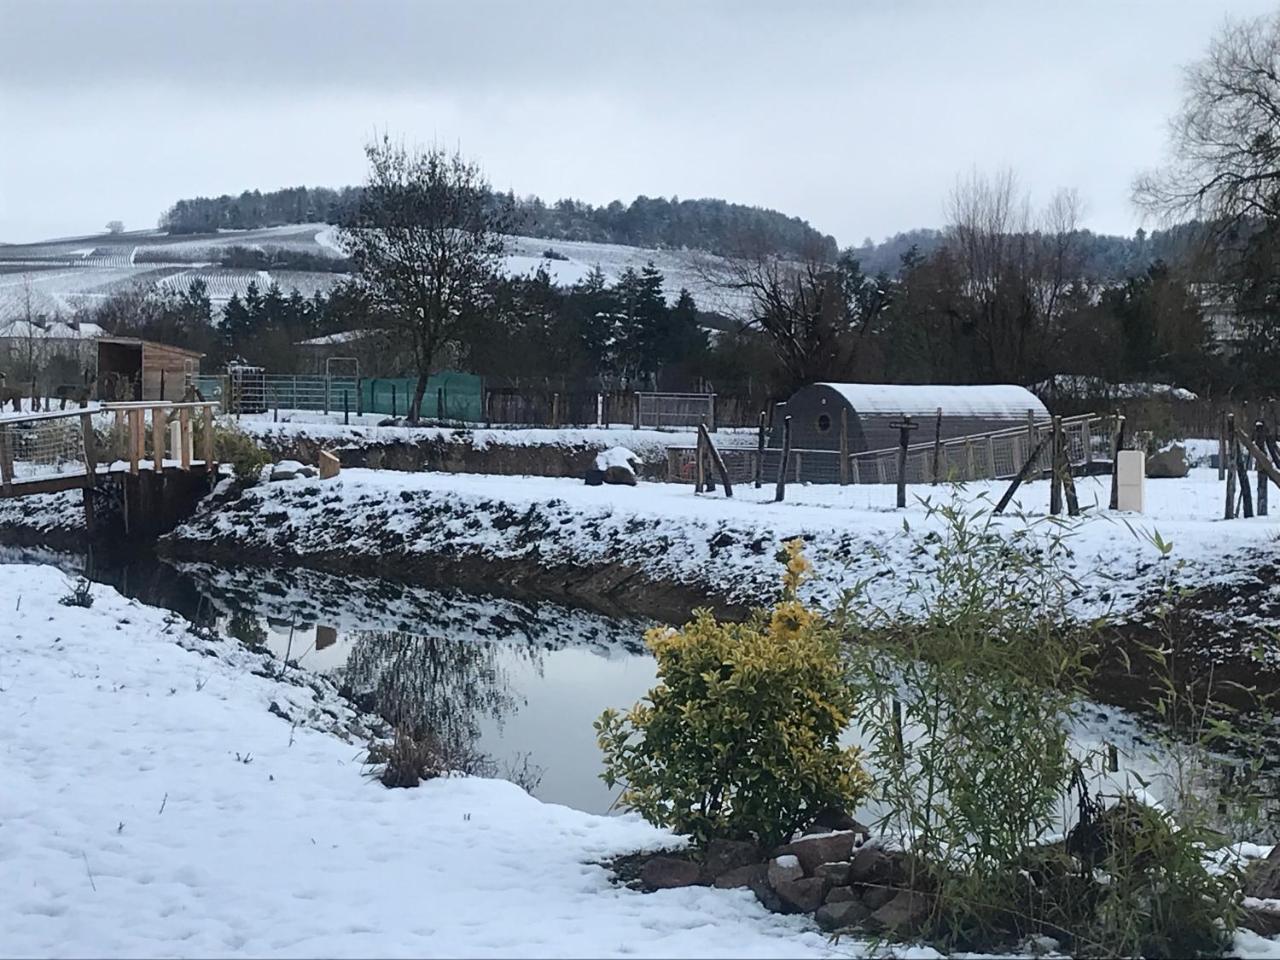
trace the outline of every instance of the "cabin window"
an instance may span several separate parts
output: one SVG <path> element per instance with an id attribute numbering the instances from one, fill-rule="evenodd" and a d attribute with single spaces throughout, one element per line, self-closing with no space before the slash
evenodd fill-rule
<path id="1" fill-rule="evenodd" d="M 821 413 L 817 419 L 817 430 L 824 433 L 830 430 L 831 426 L 831 417 L 825 413 Z"/>

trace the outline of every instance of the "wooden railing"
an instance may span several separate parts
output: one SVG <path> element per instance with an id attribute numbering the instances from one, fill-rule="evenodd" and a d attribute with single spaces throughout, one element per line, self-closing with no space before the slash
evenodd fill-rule
<path id="1" fill-rule="evenodd" d="M 91 486 L 102 465 L 109 472 L 117 461 L 125 463 L 130 474 L 138 474 L 148 457 L 147 420 L 150 416 L 150 469 L 163 469 L 165 460 L 171 459 L 179 469 L 206 468 L 214 462 L 214 421 L 218 404 L 212 401 L 182 402 L 143 401 L 28 414 L 0 419 L 0 495 L 10 497 Z M 95 429 L 94 418 L 106 415 L 110 425 L 102 440 Z M 195 457 L 195 432 L 201 426 L 200 458 Z"/>

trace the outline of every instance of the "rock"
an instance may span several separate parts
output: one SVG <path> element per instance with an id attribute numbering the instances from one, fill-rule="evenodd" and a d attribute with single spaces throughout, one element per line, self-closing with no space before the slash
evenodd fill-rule
<path id="1" fill-rule="evenodd" d="M 785 880 L 771 884 L 774 891 L 785 906 L 783 912 L 812 913 L 822 906 L 825 894 L 829 886 L 827 881 L 819 877 L 802 878 L 793 880 Z"/>
<path id="2" fill-rule="evenodd" d="M 282 460 L 271 467 L 269 480 L 273 482 L 290 480 L 300 476 L 305 476 L 308 468 L 297 460 Z"/>
<path id="3" fill-rule="evenodd" d="M 806 830 L 806 834 L 823 833 L 835 831 L 850 831 L 863 834 L 864 837 L 869 836 L 868 828 L 849 815 L 843 810 L 837 807 L 827 807 L 819 812 Z"/>
<path id="4" fill-rule="evenodd" d="M 598 469 L 592 468 L 585 471 L 585 485 L 596 486 L 602 485 L 604 481 L 605 471 Z"/>
<path id="5" fill-rule="evenodd" d="M 851 863 L 845 862 L 824 863 L 815 868 L 814 875 L 826 879 L 834 886 L 845 886 L 849 884 Z"/>
<path id="6" fill-rule="evenodd" d="M 721 839 L 715 839 L 708 844 L 703 863 L 704 878 L 711 881 L 730 871 L 758 863 L 762 857 L 757 844 L 747 841 L 740 841 Z"/>
<path id="7" fill-rule="evenodd" d="M 905 854 L 876 847 L 863 846 L 854 855 L 850 865 L 849 882 L 856 884 L 868 884 L 884 886 L 902 886 L 908 881 L 910 872 L 907 863 Z"/>
<path id="8" fill-rule="evenodd" d="M 828 892 L 825 898 L 825 903 L 834 903 L 861 900 L 859 891 L 850 886 L 834 886 Z"/>
<path id="9" fill-rule="evenodd" d="M 678 888 L 699 884 L 701 880 L 701 870 L 698 864 L 690 860 L 664 856 L 657 856 L 645 863 L 640 872 L 640 879 L 645 888 L 651 890 Z"/>
<path id="10" fill-rule="evenodd" d="M 628 466 L 613 465 L 607 468 L 604 473 L 603 482 L 607 484 L 637 486 L 637 480 L 633 469 Z"/>
<path id="11" fill-rule="evenodd" d="M 811 877 L 820 864 L 848 861 L 861 835 L 851 831 L 839 832 L 807 836 L 780 847 L 774 855 L 793 855 L 797 857 L 806 875 Z"/>
<path id="12" fill-rule="evenodd" d="M 1173 444 L 1169 448 L 1150 455 L 1146 458 L 1146 477 L 1151 478 L 1179 478 L 1186 477 L 1189 472 L 1189 465 L 1186 458 L 1185 448 L 1178 444 Z"/>
<path id="13" fill-rule="evenodd" d="M 883 886 L 866 886 L 863 891 L 860 901 L 871 911 L 877 910 L 895 898 L 900 891 L 895 888 Z"/>
<path id="14" fill-rule="evenodd" d="M 714 879 L 713 884 L 718 889 L 754 888 L 757 883 L 767 884 L 767 866 L 761 862 L 731 869 L 722 873 Z"/>
<path id="15" fill-rule="evenodd" d="M 804 872 L 797 857 L 793 855 L 784 855 L 774 858 L 767 866 L 767 877 L 770 885 L 776 887 L 781 882 L 791 882 L 803 878 Z"/>
<path id="16" fill-rule="evenodd" d="M 1247 865 L 1243 886 L 1243 896 L 1261 899 L 1280 899 L 1280 844 L 1277 844 L 1266 858 Z"/>
<path id="17" fill-rule="evenodd" d="M 378 421 L 377 426 L 382 427 L 393 427 L 400 426 L 404 423 L 400 418 L 394 417 L 388 417 Z"/>
<path id="18" fill-rule="evenodd" d="M 322 480 L 335 478 L 339 475 L 340 469 L 340 461 L 338 456 L 330 450 L 321 450 L 319 454 L 319 476 Z"/>
<path id="19" fill-rule="evenodd" d="M 833 902 L 829 901 L 816 911 L 815 920 L 820 928 L 825 931 L 831 932 L 861 925 L 870 915 L 870 911 L 862 904 L 856 901 L 847 901 Z"/>
<path id="20" fill-rule="evenodd" d="M 1243 913 L 1239 921 L 1240 925 L 1264 937 L 1273 937 L 1280 933 L 1280 913 L 1257 906 L 1245 905 L 1243 909 Z"/>
<path id="21" fill-rule="evenodd" d="M 910 937 L 919 932 L 930 912 L 928 899 L 915 891 L 903 890 L 896 893 L 893 898 L 870 914 L 866 921 L 867 925 L 877 930 L 889 931 L 903 937 Z"/>

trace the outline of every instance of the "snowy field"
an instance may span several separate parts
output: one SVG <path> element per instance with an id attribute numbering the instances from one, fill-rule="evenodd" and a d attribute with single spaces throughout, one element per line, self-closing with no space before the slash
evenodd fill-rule
<path id="1" fill-rule="evenodd" d="M 329 289 L 347 275 L 322 271 L 260 271 L 217 266 L 231 247 L 245 247 L 269 254 L 277 250 L 336 258 L 343 255 L 332 226 L 316 223 L 247 230 L 225 230 L 213 235 L 173 236 L 154 230 L 46 241 L 41 243 L 0 245 L 0 323 L 25 317 L 29 299 L 33 313 L 68 316 L 117 292 L 137 286 L 149 289 L 184 289 L 195 278 L 205 279 L 213 303 L 220 308 L 233 293 L 242 294 L 252 280 L 263 290 L 275 281 L 286 293 L 297 287 L 306 297 Z M 649 249 L 631 246 L 510 236 L 505 269 L 510 276 L 529 275 L 542 266 L 558 284 L 570 285 L 582 279 L 597 265 L 612 283 L 628 268 L 640 269 L 651 260 L 664 273 L 664 293 L 672 301 L 687 287 L 703 309 L 731 313 L 741 303 L 738 295 L 719 289 L 712 280 L 722 261 L 697 251 Z M 549 249 L 568 259 L 543 259 Z"/>
<path id="2" fill-rule="evenodd" d="M 790 485 L 785 503 L 772 503 L 773 487 L 737 486 L 731 500 L 719 493 L 696 495 L 690 486 L 642 482 L 638 487 L 589 487 L 573 479 L 379 471 L 350 468 L 331 484 L 300 480 L 263 485 L 247 491 L 237 509 L 203 511 L 176 532 L 180 539 L 273 547 L 297 557 L 330 549 L 338 541 L 350 552 L 475 553 L 494 559 L 528 557 L 533 532 L 538 556 L 545 566 L 631 564 L 652 580 L 698 584 L 727 601 L 758 606 L 776 592 L 775 552 L 783 541 L 802 535 L 819 574 L 811 588 L 818 603 L 833 603 L 847 585 L 869 578 L 871 597 L 889 605 L 900 599 L 905 577 L 929 578 L 930 560 L 920 549 L 944 524 L 925 504 L 955 501 L 971 511 L 990 509 L 1006 487 L 1004 483 L 909 487 L 907 510 L 896 510 L 892 485 Z M 1211 468 L 1196 468 L 1186 479 L 1148 480 L 1146 515 L 1108 512 L 1109 478 L 1086 478 L 1076 481 L 1083 517 L 1048 519 L 1048 481 L 1025 483 L 996 528 L 1009 534 L 1030 527 L 1036 536 L 1062 535 L 1071 552 L 1066 569 L 1082 583 L 1075 607 L 1080 613 L 1122 612 L 1136 604 L 1169 571 L 1185 584 L 1228 583 L 1254 553 L 1275 551 L 1280 516 L 1221 521 L 1224 488 Z M 1152 541 L 1156 535 L 1173 545 L 1166 562 Z M 514 522 L 532 509 L 535 520 Z"/>
<path id="3" fill-rule="evenodd" d="M 201 641 L 161 613 L 96 586 L 92 609 L 59 605 L 64 575 L 51 568 L 0 565 L 0 607 L 15 612 L 0 657 L 0 751 L 5 767 L 0 819 L 0 956 L 857 956 L 859 945 L 846 940 L 835 948 L 808 921 L 766 913 L 750 892 L 695 888 L 645 895 L 612 886 L 596 861 L 612 855 L 674 844 L 676 839 L 630 816 L 602 818 L 539 802 L 505 780 L 437 780 L 414 790 L 389 790 L 361 775 L 362 748 L 320 728 L 356 723 L 326 685 L 295 686 L 253 673 L 268 662 L 227 641 Z M 274 703 L 294 724 L 267 710 Z"/>

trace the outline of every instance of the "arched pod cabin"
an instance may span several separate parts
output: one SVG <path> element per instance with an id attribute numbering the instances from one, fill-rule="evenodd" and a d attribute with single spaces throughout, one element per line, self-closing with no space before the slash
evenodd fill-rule
<path id="1" fill-rule="evenodd" d="M 934 440 L 937 431 L 942 441 L 1027 424 L 1028 412 L 1037 422 L 1050 417 L 1047 408 L 1035 394 L 1017 385 L 932 385 L 817 383 L 804 386 L 776 408 L 770 446 L 781 447 L 783 417 L 791 416 L 791 444 L 793 451 L 828 451 L 837 455 L 841 447 L 842 414 L 847 419 L 848 451 L 852 454 L 895 447 L 900 443 L 896 425 L 905 414 L 919 426 L 910 438 L 913 443 Z M 801 480 L 830 483 L 838 478 L 838 457 L 803 457 L 798 474 Z"/>

